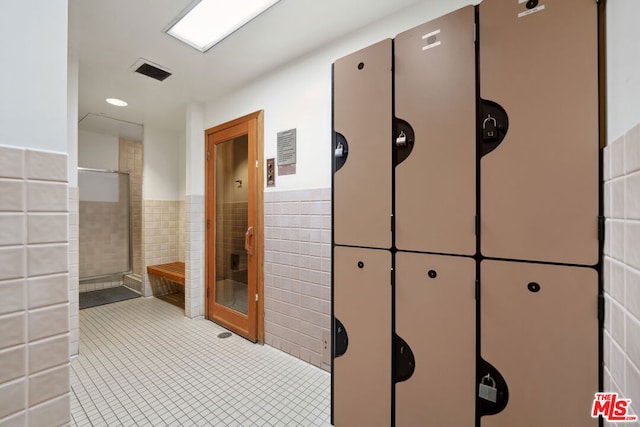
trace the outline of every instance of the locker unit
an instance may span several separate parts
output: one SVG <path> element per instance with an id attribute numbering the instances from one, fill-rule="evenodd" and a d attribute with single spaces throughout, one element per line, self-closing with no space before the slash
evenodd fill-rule
<path id="1" fill-rule="evenodd" d="M 484 0 L 477 6 L 465 7 L 337 60 L 333 69 L 333 125 L 332 422 L 339 427 L 357 425 L 449 427 L 559 427 L 598 426 L 590 411 L 595 392 L 599 392 L 602 315 L 601 288 L 601 204 L 597 29 L 598 7 L 595 0 Z"/>
<path id="2" fill-rule="evenodd" d="M 394 40 L 395 121 L 394 134 L 397 157 L 395 194 L 396 243 L 397 249 L 442 253 L 474 255 L 476 250 L 475 222 L 476 210 L 476 130 L 475 119 L 476 109 L 475 48 L 474 31 L 475 19 L 473 6 L 469 6 L 398 35 Z"/>
<path id="3" fill-rule="evenodd" d="M 599 187 L 597 5 L 595 0 L 546 0 L 542 2 L 483 0 L 479 6 L 479 69 L 480 97 L 491 103 L 483 103 L 481 123 L 491 117 L 497 120 L 497 126 L 509 127 L 498 131 L 497 138 L 484 137 L 482 142 L 483 154 L 481 162 L 481 253 L 486 257 L 592 265 L 598 262 L 599 241 L 598 237 Z M 494 125 L 491 118 L 484 127 Z"/>
<path id="4" fill-rule="evenodd" d="M 508 403 L 502 412 L 482 417 L 482 427 L 534 427 L 543 426 L 576 427 L 598 426 L 598 420 L 591 418 L 590 410 L 595 393 L 598 389 L 598 273 L 592 268 L 486 260 L 481 262 L 482 291 L 481 300 L 481 357 L 492 365 L 505 380 L 508 388 Z M 491 370 L 479 372 L 479 376 L 495 373 Z"/>
<path id="5" fill-rule="evenodd" d="M 334 349 L 335 357 L 333 365 L 333 415 L 335 425 L 389 426 L 391 416 L 391 253 L 385 250 L 337 247 L 334 250 L 334 282 L 340 285 L 334 287 Z"/>
<path id="6" fill-rule="evenodd" d="M 334 177 L 334 243 L 343 245 L 385 248 L 391 248 L 391 204 L 392 198 L 391 161 L 392 151 L 388 142 L 391 135 L 391 97 L 392 59 L 391 40 L 388 39 L 340 59 L 334 63 L 334 154 L 336 161 Z"/>
<path id="7" fill-rule="evenodd" d="M 396 384 L 395 422 L 397 426 L 428 425 L 443 427 L 473 426 L 475 421 L 475 358 L 476 341 L 475 262 L 472 258 L 409 253 L 398 253 L 396 257 L 396 334 L 409 344 L 416 365 L 411 377 Z"/>

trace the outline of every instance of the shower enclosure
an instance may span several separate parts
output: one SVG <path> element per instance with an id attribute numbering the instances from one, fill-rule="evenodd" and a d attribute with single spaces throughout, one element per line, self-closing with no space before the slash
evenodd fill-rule
<path id="1" fill-rule="evenodd" d="M 81 284 L 80 292 L 122 285 L 122 276 L 131 272 L 132 266 L 132 252 L 129 174 L 123 172 L 78 168 L 78 179 L 80 192 L 79 211 L 79 272 Z M 83 288 L 82 283 L 91 284 Z"/>

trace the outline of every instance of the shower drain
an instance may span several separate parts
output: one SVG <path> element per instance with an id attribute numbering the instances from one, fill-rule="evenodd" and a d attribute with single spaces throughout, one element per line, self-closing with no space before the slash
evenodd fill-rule
<path id="1" fill-rule="evenodd" d="M 227 338 L 231 336 L 232 334 L 229 332 L 223 332 L 219 334 L 216 336 L 219 338 Z"/>

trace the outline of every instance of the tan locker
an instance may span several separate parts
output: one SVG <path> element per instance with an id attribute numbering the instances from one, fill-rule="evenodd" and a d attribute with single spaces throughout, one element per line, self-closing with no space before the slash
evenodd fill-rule
<path id="1" fill-rule="evenodd" d="M 348 341 L 345 353 L 334 359 L 333 375 L 334 397 L 333 403 L 334 415 L 334 425 L 338 427 L 357 426 L 389 426 L 391 417 L 391 253 L 385 250 L 336 247 L 334 251 L 334 316 L 344 327 Z"/>
<path id="2" fill-rule="evenodd" d="M 507 383 L 509 400 L 504 410 L 496 414 L 482 417 L 481 427 L 577 427 L 598 426 L 598 420 L 591 418 L 591 405 L 598 388 L 598 278 L 596 270 L 586 267 L 574 267 L 486 260 L 481 262 L 481 356 L 498 370 Z"/>
<path id="3" fill-rule="evenodd" d="M 396 167 L 396 245 L 398 249 L 470 255 L 475 254 L 476 176 L 476 84 L 475 71 L 474 6 L 468 6 L 398 35 L 395 40 L 395 116 L 401 120 L 394 129 L 394 137 L 401 163 Z M 408 134 L 414 140 L 405 142 L 397 137 Z M 403 120 L 412 128 L 405 133 Z"/>
<path id="4" fill-rule="evenodd" d="M 396 426 L 472 427 L 475 422 L 475 380 L 476 342 L 475 261 L 470 258 L 408 253 L 396 254 L 396 332 L 410 347 L 415 360 L 415 370 L 409 379 L 396 384 Z"/>
<path id="5" fill-rule="evenodd" d="M 479 6 L 479 57 L 480 97 L 501 105 L 508 116 L 508 130 L 501 144 L 481 159 L 481 252 L 486 257 L 546 261 L 594 266 L 598 260 L 598 103 L 597 5 L 595 0 L 558 0 L 530 1 L 483 0 Z M 485 110 L 480 122 L 491 126 L 493 120 Z"/>
<path id="6" fill-rule="evenodd" d="M 341 150 L 341 156 L 335 160 L 345 163 L 334 175 L 334 231 L 336 244 L 380 248 L 391 248 L 392 148 L 390 143 L 392 114 L 392 42 L 388 39 L 335 61 L 334 67 L 334 130 L 345 138 L 348 146 Z"/>

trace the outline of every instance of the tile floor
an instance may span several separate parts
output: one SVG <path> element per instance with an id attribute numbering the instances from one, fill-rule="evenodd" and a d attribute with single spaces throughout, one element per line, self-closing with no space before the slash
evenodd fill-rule
<path id="1" fill-rule="evenodd" d="M 71 363 L 72 398 L 71 403 L 72 425 L 83 426 L 330 426 L 330 374 L 271 347 L 253 344 L 235 334 L 222 340 L 216 336 L 226 330 L 207 320 L 192 320 L 185 318 L 180 308 L 155 298 L 139 298 L 80 311 L 80 356 Z"/>

